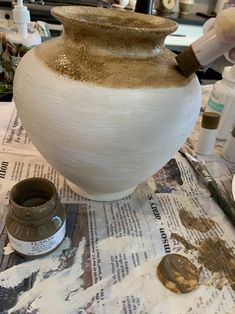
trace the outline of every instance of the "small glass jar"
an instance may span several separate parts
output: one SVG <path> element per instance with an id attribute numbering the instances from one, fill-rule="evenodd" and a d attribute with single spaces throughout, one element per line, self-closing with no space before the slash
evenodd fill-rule
<path id="1" fill-rule="evenodd" d="M 14 250 L 21 255 L 34 257 L 44 255 L 57 248 L 64 238 L 65 234 L 65 230 L 66 216 L 64 207 L 61 204 L 54 184 L 46 179 L 40 178 L 31 178 L 18 182 L 12 189 L 10 193 L 9 206 L 9 210 L 6 219 L 6 227 L 10 243 Z"/>

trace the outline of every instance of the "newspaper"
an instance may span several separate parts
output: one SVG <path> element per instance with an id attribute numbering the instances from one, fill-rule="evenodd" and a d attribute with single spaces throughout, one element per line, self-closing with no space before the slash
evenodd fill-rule
<path id="1" fill-rule="evenodd" d="M 32 144 L 18 117 L 13 103 L 0 103 L 0 136 L 1 140 L 0 157 L 0 313 L 109 313 L 162 313 L 167 314 L 234 313 L 235 307 L 234 267 L 235 241 L 233 226 L 223 212 L 210 196 L 208 191 L 198 180 L 193 169 L 179 152 L 158 172 L 139 186 L 134 193 L 124 199 L 113 202 L 97 202 L 85 199 L 73 193 L 68 187 L 65 180 L 40 154 Z M 54 252 L 44 257 L 34 259 L 24 258 L 13 252 L 9 244 L 5 224 L 8 200 L 10 190 L 15 183 L 23 179 L 37 176 L 47 178 L 53 182 L 66 209 L 66 236 L 60 247 Z M 157 267 L 162 257 L 173 253 L 180 254 L 188 258 L 200 272 L 198 287 L 190 293 L 178 294 L 171 291 L 164 286 L 157 275 Z M 235 168 L 218 157 L 208 162 L 210 170 L 215 176 L 219 183 L 231 180 Z M 229 194 L 229 183 L 226 188 Z"/>
<path id="2" fill-rule="evenodd" d="M 2 102 L 0 108 L 0 120 L 1 118 L 0 125 L 0 151 L 7 152 L 14 152 L 17 148 L 18 153 L 35 154 L 39 154 L 37 150 L 33 145 L 27 133 L 23 127 L 21 122 L 17 114 L 17 111 L 14 102 Z"/>

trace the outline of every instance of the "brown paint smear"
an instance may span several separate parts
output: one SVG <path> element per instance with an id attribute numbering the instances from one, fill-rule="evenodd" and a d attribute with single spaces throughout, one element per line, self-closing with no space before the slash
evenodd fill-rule
<path id="1" fill-rule="evenodd" d="M 166 35 L 172 32 L 176 29 L 176 24 L 171 21 L 157 17 L 151 17 L 146 15 L 133 13 L 123 12 L 105 9 L 99 9 L 80 7 L 73 10 L 63 9 L 53 14 L 63 23 L 65 30 L 64 35 L 46 42 L 35 48 L 36 56 L 42 61 L 46 63 L 48 67 L 59 74 L 78 81 L 93 83 L 97 85 L 115 88 L 136 88 L 147 87 L 151 88 L 164 87 L 184 86 L 189 83 L 192 77 L 188 79 L 181 74 L 178 69 L 174 54 L 163 46 Z"/>
<path id="2" fill-rule="evenodd" d="M 185 210 L 180 210 L 179 213 L 180 218 L 181 222 L 186 228 L 190 229 L 194 229 L 200 232 L 204 233 L 209 231 L 214 225 L 214 221 L 208 218 L 200 217 L 196 217 L 192 215 L 192 214 Z"/>
<path id="3" fill-rule="evenodd" d="M 198 250 L 198 262 L 202 264 L 213 273 L 220 273 L 224 275 L 232 289 L 235 290 L 235 257 L 233 253 L 232 248 L 227 247 L 225 241 L 218 239 L 208 239 L 201 241 L 200 246 Z"/>
<path id="4" fill-rule="evenodd" d="M 190 250 L 190 249 L 198 251 L 197 261 L 209 270 L 214 274 L 218 274 L 221 280 L 221 284 L 217 283 L 216 287 L 221 290 L 225 283 L 223 279 L 226 278 L 231 288 L 235 291 L 235 256 L 233 252 L 233 249 L 227 246 L 226 242 L 220 239 L 205 239 L 199 242 L 197 247 L 193 245 L 187 241 L 181 236 L 175 233 L 171 233 L 171 237 L 181 243 L 185 246 L 186 250 Z"/>
<path id="5" fill-rule="evenodd" d="M 157 268 L 157 275 L 159 279 L 165 287 L 173 292 L 178 293 L 188 293 L 192 291 L 197 288 L 199 280 L 199 271 L 194 264 L 185 257 L 181 255 L 177 254 L 169 254 L 164 256 L 160 262 Z"/>
<path id="6" fill-rule="evenodd" d="M 171 238 L 176 240 L 182 244 L 184 245 L 186 251 L 192 250 L 196 250 L 198 248 L 194 246 L 186 240 L 181 236 L 175 233 L 171 233 Z"/>

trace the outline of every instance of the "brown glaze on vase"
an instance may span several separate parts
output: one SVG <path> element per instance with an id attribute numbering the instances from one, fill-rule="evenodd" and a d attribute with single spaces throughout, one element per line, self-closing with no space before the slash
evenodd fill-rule
<path id="1" fill-rule="evenodd" d="M 115 11 L 101 8 L 97 9 L 76 7 L 56 7 L 52 9 L 52 15 L 64 24 L 64 34 L 63 36 L 47 42 L 37 48 L 36 53 L 39 58 L 45 62 L 48 66 L 59 74 L 64 75 L 70 78 L 84 82 L 91 82 L 99 85 L 120 88 L 161 87 L 185 85 L 189 81 L 178 70 L 176 67 L 175 55 L 169 50 L 163 46 L 165 37 L 176 30 L 177 24 L 173 21 L 167 19 L 130 12 L 119 12 L 118 17 Z"/>

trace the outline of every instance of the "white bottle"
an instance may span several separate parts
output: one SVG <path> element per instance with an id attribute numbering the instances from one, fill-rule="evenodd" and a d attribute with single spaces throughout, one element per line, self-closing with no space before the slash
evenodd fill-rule
<path id="1" fill-rule="evenodd" d="M 217 138 L 219 139 L 226 140 L 232 128 L 235 121 L 235 65 L 229 66 L 224 68 L 222 75 L 223 79 L 215 83 L 212 90 L 206 109 L 206 111 L 210 111 L 220 113 L 221 115 L 217 133 Z"/>
<path id="2" fill-rule="evenodd" d="M 230 162 L 235 162 L 235 127 L 234 127 L 225 144 L 224 148 L 222 152 L 222 157 L 226 160 Z"/>
<path id="3" fill-rule="evenodd" d="M 17 0 L 17 5 L 15 5 L 13 11 L 13 15 L 14 25 L 7 30 L 6 35 L 7 40 L 13 43 L 17 44 L 21 44 L 27 47 L 31 47 L 37 45 L 41 43 L 41 38 L 37 30 L 29 26 L 30 20 L 30 15 L 29 11 L 26 6 L 23 5 L 23 0 Z"/>
<path id="4" fill-rule="evenodd" d="M 205 155 L 209 155 L 213 154 L 214 147 L 216 140 L 217 129 L 219 122 L 220 118 L 220 114 L 213 112 L 204 112 L 202 116 L 202 120 L 201 125 L 199 132 L 198 141 L 196 147 L 196 151 L 198 154 Z"/>

